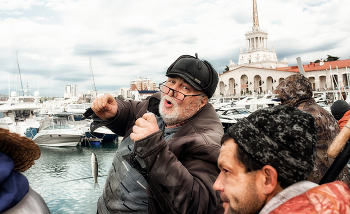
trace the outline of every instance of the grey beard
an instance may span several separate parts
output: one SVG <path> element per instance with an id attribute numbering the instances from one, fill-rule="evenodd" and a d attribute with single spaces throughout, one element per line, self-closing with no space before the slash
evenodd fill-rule
<path id="1" fill-rule="evenodd" d="M 190 118 L 195 114 L 197 113 L 198 109 L 199 108 L 195 106 L 199 106 L 198 104 L 192 103 L 180 110 L 174 98 L 173 98 L 166 95 L 164 96 L 162 96 L 162 97 L 159 108 L 159 112 L 167 126 L 172 126 L 180 123 Z M 165 101 L 165 98 L 172 102 L 174 110 L 173 111 L 170 115 L 164 114 L 162 111 L 163 108 L 166 108 L 163 105 Z M 201 100 L 197 101 L 200 102 L 200 101 Z"/>

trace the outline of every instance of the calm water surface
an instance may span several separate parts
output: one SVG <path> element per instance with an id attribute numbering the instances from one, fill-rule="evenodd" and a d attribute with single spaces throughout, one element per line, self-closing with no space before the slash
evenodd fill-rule
<path id="1" fill-rule="evenodd" d="M 49 208 L 52 214 L 64 214 L 73 213 L 96 214 L 97 204 L 98 198 L 102 195 L 104 184 L 116 150 L 119 143 L 113 142 L 114 143 L 101 144 L 100 148 L 84 147 L 80 146 L 74 147 L 40 147 L 41 151 L 41 156 L 32 167 L 23 173 L 28 179 L 30 186 L 43 197 Z M 92 177 L 91 162 L 91 154 L 93 150 L 96 155 L 98 162 L 98 172 L 99 174 L 98 181 L 100 188 L 94 189 L 94 182 Z"/>

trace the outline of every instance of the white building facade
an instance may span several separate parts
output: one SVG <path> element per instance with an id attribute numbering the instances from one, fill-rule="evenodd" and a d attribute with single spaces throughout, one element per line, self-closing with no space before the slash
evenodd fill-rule
<path id="1" fill-rule="evenodd" d="M 78 86 L 76 85 L 67 85 L 65 88 L 64 98 L 77 98 L 78 96 Z"/>
<path id="2" fill-rule="evenodd" d="M 245 96 L 253 93 L 260 94 L 271 93 L 278 85 L 280 81 L 292 74 L 299 73 L 298 66 L 289 66 L 286 59 L 278 62 L 275 50 L 269 51 L 267 47 L 267 32 L 260 30 L 258 21 L 256 0 L 253 0 L 253 24 L 252 31 L 246 33 L 246 53 L 243 53 L 241 48 L 237 65 L 230 60 L 229 70 L 219 75 L 219 83 L 215 92 L 214 97 L 225 96 L 223 97 L 232 96 L 236 97 Z M 350 60 L 339 60 L 337 61 L 323 62 L 317 63 L 309 62 L 311 64 L 303 65 L 305 76 L 311 81 L 314 92 L 327 93 L 334 99 L 339 99 L 340 94 L 348 94 L 349 88 L 349 76 Z"/>

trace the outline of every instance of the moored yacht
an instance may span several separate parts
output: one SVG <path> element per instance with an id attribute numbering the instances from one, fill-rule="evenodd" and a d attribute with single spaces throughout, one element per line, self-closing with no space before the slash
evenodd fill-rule
<path id="1" fill-rule="evenodd" d="M 41 121 L 40 125 L 40 129 L 33 139 L 36 144 L 43 146 L 74 146 L 78 145 L 82 137 L 84 137 L 84 128 L 88 121 L 80 120 L 83 118 L 82 114 L 70 113 L 60 113 L 45 119 Z"/>
<path id="2" fill-rule="evenodd" d="M 11 132 L 16 133 L 22 136 L 33 137 L 34 135 L 32 130 L 38 129 L 40 125 L 39 120 L 42 118 L 36 118 L 34 115 L 34 111 L 40 109 L 39 101 L 40 97 L 38 92 L 34 92 L 34 96 L 17 96 L 17 93 L 13 91 L 8 101 L 4 104 L 0 106 L 0 128 L 8 129 Z"/>

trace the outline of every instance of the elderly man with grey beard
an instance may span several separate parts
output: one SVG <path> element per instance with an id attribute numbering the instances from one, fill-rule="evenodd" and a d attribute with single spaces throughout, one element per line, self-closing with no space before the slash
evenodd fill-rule
<path id="1" fill-rule="evenodd" d="M 189 213 L 193 214 L 216 213 L 223 213 L 223 209 L 219 194 L 212 187 L 220 171 L 217 166 L 217 161 L 220 151 L 220 140 L 223 133 L 222 125 L 214 109 L 208 100 L 214 93 L 218 83 L 218 75 L 209 62 L 189 55 L 182 55 L 168 69 L 166 73 L 167 80 L 159 85 L 160 91 L 152 96 L 148 100 L 140 102 L 131 100 L 127 101 L 115 100 L 112 96 L 107 94 L 95 100 L 91 106 L 94 121 L 91 125 L 91 131 L 103 126 L 107 127 L 117 134 L 124 137 L 116 153 L 106 181 L 102 196 L 98 199 L 97 210 L 98 214 L 123 213 Z"/>

